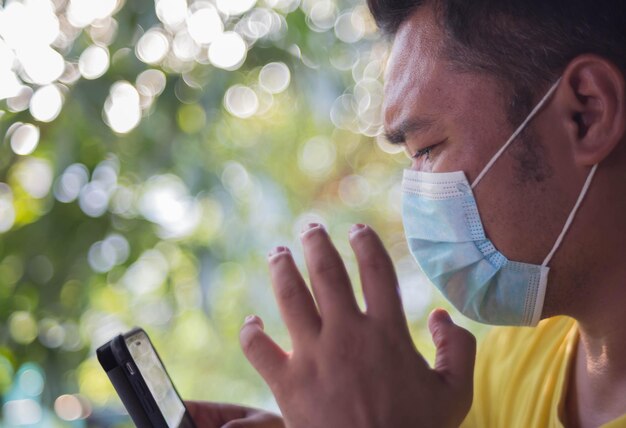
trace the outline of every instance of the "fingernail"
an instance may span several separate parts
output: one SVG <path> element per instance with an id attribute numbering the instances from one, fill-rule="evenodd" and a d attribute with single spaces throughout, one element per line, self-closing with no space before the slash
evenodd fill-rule
<path id="1" fill-rule="evenodd" d="M 286 253 L 290 253 L 290 251 L 288 247 L 283 246 L 279 246 L 275 248 L 268 253 L 268 258 L 271 258 L 280 254 Z"/>
<path id="2" fill-rule="evenodd" d="M 443 321 L 447 323 L 452 324 L 453 322 L 450 315 L 449 314 L 446 310 L 442 308 L 438 308 L 436 311 L 440 313 L 441 319 Z"/>
<path id="3" fill-rule="evenodd" d="M 367 227 L 365 224 L 354 224 L 351 228 L 349 232 L 349 236 L 350 234 L 351 236 L 363 230 Z"/>
<path id="4" fill-rule="evenodd" d="M 318 223 L 309 223 L 302 229 L 301 234 L 304 235 L 308 233 L 309 231 L 319 229 L 324 229 L 323 225 L 322 225 Z"/>
<path id="5" fill-rule="evenodd" d="M 244 326 L 246 325 L 255 324 L 261 328 L 262 329 L 264 329 L 264 324 L 261 318 L 255 315 L 251 314 L 247 316 L 246 316 L 244 320 Z"/>

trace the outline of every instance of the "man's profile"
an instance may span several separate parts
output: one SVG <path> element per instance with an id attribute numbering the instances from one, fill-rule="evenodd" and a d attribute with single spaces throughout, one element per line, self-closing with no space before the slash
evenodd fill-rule
<path id="1" fill-rule="evenodd" d="M 428 367 L 412 344 L 400 302 L 393 264 L 377 236 L 367 225 L 355 225 L 349 236 L 359 267 L 367 311 L 359 310 L 341 259 L 321 225 L 313 224 L 301 235 L 313 291 L 311 295 L 286 247 L 278 247 L 269 256 L 270 274 L 280 309 L 295 348 L 289 354 L 264 333 L 261 319 L 252 316 L 242 327 L 241 340 L 246 356 L 272 389 L 284 417 L 242 407 L 190 402 L 190 411 L 207 427 L 478 427 L 626 427 L 626 296 L 624 252 L 626 226 L 626 5 L 619 1 L 537 0 L 369 0 L 369 7 L 380 28 L 394 39 L 386 74 L 384 121 L 388 140 L 404 146 L 414 159 L 405 176 L 404 224 L 409 248 L 429 279 L 466 316 L 496 326 L 480 345 L 474 368 L 474 338 L 438 309 L 428 321 L 438 353 L 434 369 Z"/>

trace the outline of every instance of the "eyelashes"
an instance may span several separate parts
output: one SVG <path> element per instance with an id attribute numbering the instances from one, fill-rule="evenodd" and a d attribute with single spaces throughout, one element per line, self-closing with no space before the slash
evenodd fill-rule
<path id="1" fill-rule="evenodd" d="M 426 155 L 426 159 L 429 159 L 432 151 L 435 147 L 447 142 L 449 140 L 446 138 L 444 140 L 432 145 L 416 151 L 413 155 L 409 156 L 413 159 L 418 159 Z"/>
<path id="2" fill-rule="evenodd" d="M 423 156 L 426 156 L 428 160 L 430 153 L 434 147 L 434 145 L 433 145 L 417 151 L 415 151 L 417 152 L 410 157 L 413 159 L 418 159 Z"/>

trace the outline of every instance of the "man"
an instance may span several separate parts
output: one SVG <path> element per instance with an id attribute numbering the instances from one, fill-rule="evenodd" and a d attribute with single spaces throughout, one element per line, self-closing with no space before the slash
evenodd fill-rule
<path id="1" fill-rule="evenodd" d="M 427 276 L 466 315 L 483 322 L 510 327 L 495 327 L 479 349 L 474 373 L 474 339 L 468 332 L 454 325 L 444 310 L 433 311 L 428 322 L 438 352 L 434 369 L 428 367 L 411 342 L 398 295 L 393 265 L 375 233 L 367 226 L 355 225 L 349 237 L 358 262 L 368 311 L 360 313 L 341 260 L 321 225 L 310 225 L 302 237 L 313 296 L 308 291 L 286 247 L 273 250 L 268 262 L 280 311 L 293 339 L 293 352 L 285 353 L 264 333 L 261 319 L 249 317 L 240 331 L 243 351 L 274 393 L 284 418 L 244 407 L 190 402 L 190 409 L 202 427 L 252 427 L 486 427 L 626 427 L 626 265 L 623 261 L 626 233 L 626 6 L 620 1 L 548 0 L 369 0 L 369 6 L 380 27 L 395 37 L 386 77 L 385 128 L 391 141 L 405 146 L 414 159 L 405 177 L 404 221 L 410 249 Z"/>

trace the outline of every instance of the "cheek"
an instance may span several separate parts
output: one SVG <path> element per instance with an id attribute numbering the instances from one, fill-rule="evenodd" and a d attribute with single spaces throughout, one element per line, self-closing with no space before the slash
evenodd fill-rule
<path id="1" fill-rule="evenodd" d="M 519 167 L 519 162 L 509 154 L 504 154 L 475 190 L 479 210 L 487 236 L 501 253 L 511 260 L 536 264 L 541 264 L 552 248 L 575 201 L 575 195 L 571 195 L 559 185 L 559 181 L 552 177 L 540 183 L 532 180 L 520 181 L 516 171 Z"/>
<path id="2" fill-rule="evenodd" d="M 476 178 L 483 170 L 494 155 L 503 145 L 508 137 L 509 127 L 508 123 L 500 123 L 496 120 L 492 120 L 489 125 L 479 120 L 483 118 L 471 117 L 453 118 L 447 129 L 452 130 L 447 134 L 448 140 L 447 145 L 436 158 L 433 167 L 433 172 L 440 172 L 463 171 L 466 175 L 469 182 L 473 183 Z"/>

